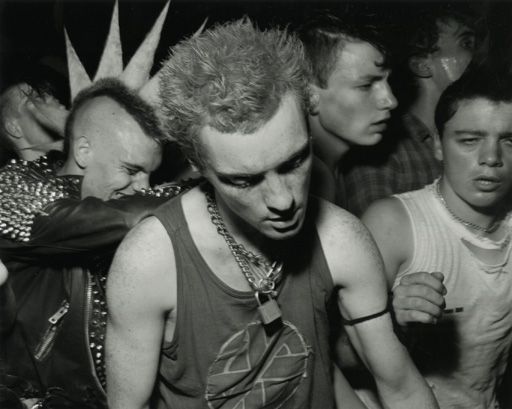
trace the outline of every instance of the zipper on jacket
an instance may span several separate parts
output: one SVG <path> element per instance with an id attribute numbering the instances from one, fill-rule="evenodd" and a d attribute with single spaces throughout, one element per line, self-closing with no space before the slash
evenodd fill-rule
<path id="1" fill-rule="evenodd" d="M 93 300 L 92 293 L 92 280 L 95 279 L 89 271 L 87 271 L 85 279 L 86 280 L 85 291 L 84 319 L 84 329 L 86 336 L 86 343 L 90 366 L 92 372 L 92 376 L 96 383 L 96 385 L 99 389 L 104 395 L 106 397 L 105 385 L 103 385 L 98 376 L 95 363 L 90 344 L 90 318 L 92 311 L 92 304 Z"/>
<path id="2" fill-rule="evenodd" d="M 55 341 L 56 336 L 62 320 L 69 310 L 69 303 L 66 299 L 62 303 L 60 308 L 48 319 L 49 325 L 35 351 L 34 356 L 36 360 L 41 361 L 45 359 L 52 347 Z"/>

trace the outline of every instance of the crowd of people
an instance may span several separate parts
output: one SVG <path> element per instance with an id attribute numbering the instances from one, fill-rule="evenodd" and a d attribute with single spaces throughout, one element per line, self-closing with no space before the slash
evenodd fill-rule
<path id="1" fill-rule="evenodd" d="M 512 344 L 512 220 L 510 210 L 512 187 L 512 71 L 491 52 L 493 35 L 481 7 L 475 3 L 431 3 L 410 12 L 408 25 L 388 36 L 383 28 L 384 9 L 323 7 L 287 24 L 262 27 L 248 15 L 225 21 L 206 21 L 171 47 L 163 61 L 154 60 L 171 5 L 166 2 L 151 29 L 126 66 L 121 44 L 119 6 L 116 0 L 100 62 L 92 79 L 73 45 L 73 37 L 65 32 L 68 86 L 64 89 L 43 64 L 34 64 L 0 80 L 0 408 L 158 409 L 241 408 L 468 409 L 512 408 L 511 348 Z"/>

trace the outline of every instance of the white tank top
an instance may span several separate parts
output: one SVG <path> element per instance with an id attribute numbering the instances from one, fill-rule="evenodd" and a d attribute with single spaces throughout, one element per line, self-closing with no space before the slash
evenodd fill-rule
<path id="1" fill-rule="evenodd" d="M 481 409 L 496 408 L 496 389 L 505 370 L 512 338 L 512 265 L 509 261 L 512 247 L 510 236 L 512 230 L 510 213 L 502 229 L 506 230 L 503 241 L 495 242 L 480 238 L 454 219 L 437 197 L 435 183 L 423 189 L 396 195 L 406 208 L 413 230 L 414 259 L 398 273 L 394 285 L 398 285 L 402 276 L 415 272 L 442 272 L 445 277 L 444 283 L 448 291 L 446 297 L 446 309 L 441 320 L 435 325 L 422 326 L 422 333 L 419 340 L 412 350 L 412 355 L 419 358 L 418 366 L 433 389 L 442 409 L 449 408 L 466 409 Z"/>

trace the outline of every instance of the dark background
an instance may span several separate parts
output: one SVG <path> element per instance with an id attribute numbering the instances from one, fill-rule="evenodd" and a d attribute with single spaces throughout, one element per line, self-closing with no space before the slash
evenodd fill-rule
<path id="1" fill-rule="evenodd" d="M 78 54 L 90 76 L 94 75 L 107 33 L 114 0 L 84 0 L 0 0 L 0 86 L 2 90 L 23 66 L 43 62 L 66 81 L 66 66 L 63 30 L 65 26 Z M 329 9 L 335 12 L 370 15 L 398 46 L 404 34 L 401 29 L 406 26 L 409 13 L 414 12 L 420 7 L 434 6 L 435 2 L 401 1 L 331 1 L 323 2 L 299 0 L 261 1 L 250 0 L 228 1 L 212 0 L 208 1 L 172 0 L 155 59 L 156 63 L 154 69 L 158 68 L 158 62 L 165 58 L 170 47 L 184 37 L 193 34 L 208 16 L 207 26 L 246 15 L 257 22 L 260 27 L 272 25 L 296 25 L 306 18 L 315 9 Z M 489 57 L 499 65 L 511 66 L 512 59 L 512 1 L 485 1 L 471 2 L 485 20 L 490 33 L 488 47 Z M 119 0 L 119 15 L 125 64 L 129 60 L 165 4 L 164 0 Z"/>

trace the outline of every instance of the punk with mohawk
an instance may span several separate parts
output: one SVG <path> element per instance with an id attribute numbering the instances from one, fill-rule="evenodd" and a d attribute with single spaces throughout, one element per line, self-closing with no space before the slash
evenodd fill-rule
<path id="1" fill-rule="evenodd" d="M 102 408 L 106 406 L 105 392 L 104 347 L 106 321 L 105 286 L 108 269 L 114 250 L 127 231 L 167 198 L 181 192 L 181 185 L 168 185 L 166 189 L 149 190 L 149 174 L 159 166 L 164 138 L 160 123 L 152 105 L 154 93 L 147 91 L 157 83 L 149 80 L 149 73 L 167 10 L 167 4 L 150 33 L 127 67 L 123 71 L 116 2 L 109 36 L 94 81 L 89 80 L 67 38 L 71 88 L 73 103 L 66 125 L 67 147 L 65 154 L 54 152 L 36 161 L 14 161 L 0 171 L 0 257 L 9 274 L 6 285 L 12 288 L 11 307 L 10 322 L 2 322 L 1 340 L 2 384 L 10 386 L 20 398 L 39 398 L 38 408 Z"/>

